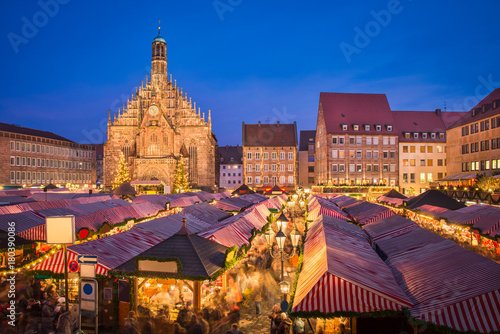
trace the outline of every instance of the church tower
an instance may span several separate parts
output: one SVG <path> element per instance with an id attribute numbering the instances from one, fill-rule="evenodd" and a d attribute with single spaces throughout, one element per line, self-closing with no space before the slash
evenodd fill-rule
<path id="1" fill-rule="evenodd" d="M 165 83 L 167 80 L 167 57 L 166 53 L 167 51 L 167 47 L 165 39 L 160 35 L 160 26 L 158 29 L 158 36 L 155 37 L 152 44 L 152 57 L 151 78 L 153 82 L 159 86 L 162 86 L 161 83 Z"/>

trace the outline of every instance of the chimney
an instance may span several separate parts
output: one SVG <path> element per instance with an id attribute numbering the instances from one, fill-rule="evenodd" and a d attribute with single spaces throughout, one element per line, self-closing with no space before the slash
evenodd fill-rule
<path id="1" fill-rule="evenodd" d="M 261 121 L 258 121 L 258 125 L 260 128 L 261 124 Z"/>
<path id="2" fill-rule="evenodd" d="M 280 126 L 280 122 L 278 120 L 277 122 L 277 126 L 279 127 Z"/>
<path id="3" fill-rule="evenodd" d="M 226 150 L 230 149 L 229 148 L 229 145 L 226 145 Z"/>
<path id="4" fill-rule="evenodd" d="M 435 109 L 435 112 L 438 117 L 441 117 L 442 116 L 441 111 L 441 109 L 437 108 L 439 109 Z"/>

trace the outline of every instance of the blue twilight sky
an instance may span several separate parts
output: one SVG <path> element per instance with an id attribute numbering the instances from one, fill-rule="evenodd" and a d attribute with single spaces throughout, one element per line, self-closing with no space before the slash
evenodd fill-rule
<path id="1" fill-rule="evenodd" d="M 158 19 L 167 43 L 168 70 L 203 112 L 212 109 L 213 129 L 221 145 L 241 145 L 241 122 L 297 122 L 299 130 L 315 129 L 319 92 L 386 93 L 392 110 L 432 110 L 446 106 L 448 110 L 468 110 L 493 89 L 500 86 L 500 27 L 498 20 L 499 0 L 456 1 L 432 0 L 285 1 L 237 0 L 172 1 L 124 1 L 116 2 L 65 0 L 17 1 L 5 0 L 0 13 L 1 58 L 0 121 L 54 132 L 77 142 L 104 142 L 108 109 L 116 111 L 149 71 L 152 39 L 157 35 Z"/>

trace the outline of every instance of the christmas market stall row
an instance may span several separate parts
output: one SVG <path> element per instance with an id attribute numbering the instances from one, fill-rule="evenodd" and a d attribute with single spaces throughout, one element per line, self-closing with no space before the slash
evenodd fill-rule
<path id="1" fill-rule="evenodd" d="M 364 204 L 344 196 L 333 195 L 324 197 L 310 195 L 309 202 L 316 206 L 330 202 L 322 212 L 310 223 L 292 292 L 291 302 L 288 311 L 294 316 L 320 319 L 319 323 L 327 333 L 346 331 L 353 333 L 364 333 L 376 328 L 384 333 L 434 333 L 438 332 L 451 333 L 469 332 L 482 333 L 498 332 L 500 328 L 500 264 L 459 246 L 455 243 L 423 228 L 414 222 L 399 215 L 386 215 L 383 210 L 370 207 L 360 210 Z M 332 208 L 331 202 L 344 212 L 348 213 L 349 218 L 345 218 Z M 322 210 L 313 207 L 312 211 Z"/>

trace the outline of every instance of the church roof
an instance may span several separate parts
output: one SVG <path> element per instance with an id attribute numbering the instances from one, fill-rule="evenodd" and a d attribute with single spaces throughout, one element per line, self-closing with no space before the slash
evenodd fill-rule
<path id="1" fill-rule="evenodd" d="M 165 39 L 160 35 L 160 34 L 159 32 L 158 36 L 155 37 L 153 41 L 154 42 L 159 42 L 166 43 Z"/>

